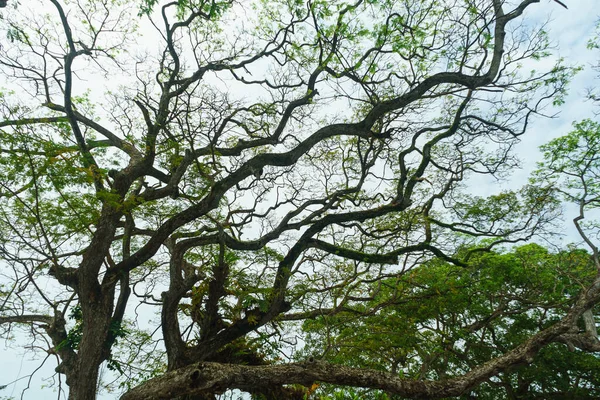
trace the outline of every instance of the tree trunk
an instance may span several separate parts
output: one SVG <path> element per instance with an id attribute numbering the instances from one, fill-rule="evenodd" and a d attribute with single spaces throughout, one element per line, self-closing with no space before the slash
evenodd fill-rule
<path id="1" fill-rule="evenodd" d="M 113 293 L 103 293 L 80 300 L 82 311 L 83 324 L 82 337 L 78 347 L 76 369 L 73 374 L 72 383 L 69 388 L 69 400 L 96 400 L 100 366 L 110 355 L 107 343 L 110 333 L 113 304 Z"/>

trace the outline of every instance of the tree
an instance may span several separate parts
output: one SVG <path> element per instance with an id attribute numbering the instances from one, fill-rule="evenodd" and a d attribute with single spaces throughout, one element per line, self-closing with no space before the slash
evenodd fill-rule
<path id="1" fill-rule="evenodd" d="M 2 92 L 0 132 L 0 256 L 2 271 L 0 323 L 5 334 L 23 326 L 35 345 L 57 359 L 56 372 L 65 378 L 70 399 L 95 399 L 103 364 L 119 373 L 126 399 L 175 398 L 210 398 L 234 388 L 268 398 L 304 398 L 317 382 L 379 390 L 410 398 L 458 396 L 517 365 L 531 362 L 537 353 L 568 335 L 572 346 L 582 345 L 584 336 L 572 330 L 599 298 L 595 277 L 553 324 L 535 329 L 518 345 L 475 360 L 448 380 L 416 381 L 393 372 L 329 363 L 311 356 L 300 362 L 287 362 L 293 348 L 285 344 L 289 334 L 302 334 L 299 324 L 352 309 L 377 310 L 371 289 L 428 270 L 428 264 L 468 267 L 474 255 L 504 243 L 516 243 L 542 233 L 557 215 L 553 186 L 538 184 L 484 198 L 467 196 L 461 182 L 476 173 L 501 177 L 516 164 L 510 151 L 531 120 L 549 103 L 560 104 L 573 69 L 559 64 L 549 70 L 525 71 L 521 66 L 550 55 L 545 31 L 520 22 L 524 11 L 538 2 L 472 1 L 262 1 L 252 2 L 180 0 L 164 4 L 145 0 L 134 11 L 130 3 L 113 0 L 50 1 L 51 7 L 17 4 L 0 21 L 3 36 L 0 66 L 8 82 Z M 164 356 L 154 350 L 157 338 L 131 321 L 139 306 L 157 309 Z"/>

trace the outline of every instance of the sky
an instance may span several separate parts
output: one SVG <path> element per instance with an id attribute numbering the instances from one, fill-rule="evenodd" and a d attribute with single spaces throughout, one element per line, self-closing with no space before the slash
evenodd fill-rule
<path id="1" fill-rule="evenodd" d="M 600 11 L 597 7 L 599 0 L 562 0 L 569 6 L 568 11 L 551 0 L 541 0 L 541 3 L 527 12 L 526 18 L 532 21 L 541 21 L 551 18 L 547 26 L 550 39 L 556 44 L 557 49 L 554 57 L 563 57 L 569 64 L 581 66 L 585 68 L 573 79 L 565 104 L 558 108 L 549 109 L 548 114 L 556 114 L 555 118 L 549 119 L 536 118 L 516 149 L 521 161 L 522 168 L 514 171 L 510 179 L 503 182 L 494 182 L 487 179 L 481 181 L 473 180 L 473 193 L 483 195 L 525 184 L 539 157 L 538 146 L 569 132 L 574 121 L 594 117 L 594 105 L 585 99 L 586 90 L 600 84 L 600 80 L 594 80 L 597 74 L 589 67 L 600 59 L 600 51 L 591 51 L 585 47 L 594 32 L 596 22 L 600 16 Z M 40 358 L 32 360 L 32 353 L 23 351 L 21 346 L 26 344 L 18 339 L 13 342 L 0 341 L 0 385 L 9 385 L 0 392 L 0 400 L 12 397 L 19 398 L 23 389 L 28 386 L 28 376 L 39 364 Z M 58 397 L 58 393 L 52 394 L 51 389 L 42 389 L 42 385 L 48 384 L 38 378 L 51 375 L 55 365 L 52 360 L 48 360 L 47 365 L 37 373 L 24 397 L 34 399 Z M 10 7 L 0 10 L 0 14 L 10 12 Z M 114 395 L 106 395 L 99 398 L 110 399 Z M 545 62 L 554 63 L 551 58 Z M 16 380 L 16 384 L 9 384 Z M 567 236 L 566 241 L 571 241 Z"/>

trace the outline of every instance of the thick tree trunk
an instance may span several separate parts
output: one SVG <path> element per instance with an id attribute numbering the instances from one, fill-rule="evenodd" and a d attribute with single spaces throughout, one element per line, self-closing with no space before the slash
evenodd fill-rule
<path id="1" fill-rule="evenodd" d="M 90 364 L 87 367 L 79 371 L 78 377 L 74 384 L 69 387 L 69 400 L 95 400 L 96 398 L 98 378 L 98 368 Z"/>
<path id="2" fill-rule="evenodd" d="M 84 328 L 84 334 L 78 350 L 78 358 L 75 372 L 69 388 L 69 400 L 95 400 L 96 398 L 99 374 L 99 368 L 105 357 L 105 352 L 104 339 L 108 332 L 108 324 L 104 323 L 104 318 L 99 315 L 98 322 L 89 324 L 88 329 Z"/>
<path id="3" fill-rule="evenodd" d="M 100 364 L 107 359 L 110 353 L 107 344 L 110 332 L 114 293 L 108 293 L 98 294 L 79 301 L 82 308 L 83 324 L 82 337 L 78 347 L 76 367 L 72 374 L 71 384 L 69 388 L 69 400 L 96 400 Z"/>

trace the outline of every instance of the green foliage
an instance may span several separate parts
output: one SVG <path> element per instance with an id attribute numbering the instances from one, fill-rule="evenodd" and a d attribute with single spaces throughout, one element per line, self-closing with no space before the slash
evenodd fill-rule
<path id="1" fill-rule="evenodd" d="M 68 347 L 75 350 L 79 347 L 79 344 L 82 338 L 83 330 L 82 321 L 83 323 L 83 316 L 81 308 L 78 304 L 74 307 L 73 307 L 69 315 L 69 319 L 74 320 L 74 327 L 67 332 L 67 338 L 56 347 L 59 349 L 64 347 Z"/>
<path id="2" fill-rule="evenodd" d="M 354 310 L 306 321 L 302 327 L 308 334 L 307 349 L 329 361 L 356 367 L 367 367 L 394 372 L 402 377 L 417 379 L 442 379 L 461 374 L 478 364 L 497 356 L 527 340 L 532 334 L 558 320 L 566 311 L 583 286 L 591 282 L 595 274 L 589 254 L 580 249 L 551 253 L 539 245 L 529 244 L 505 253 L 479 253 L 470 260 L 468 268 L 458 267 L 435 259 L 397 278 L 386 280 L 371 288 L 372 301 L 351 305 Z M 527 379 L 530 383 L 524 391 L 529 398 L 557 391 L 576 396 L 582 393 L 578 388 L 587 388 L 588 397 L 600 394 L 594 387 L 600 387 L 599 373 L 589 371 L 590 363 L 596 368 L 599 362 L 595 356 L 578 351 L 571 354 L 564 345 L 555 345 L 539 354 L 532 365 L 511 370 L 501 377 L 509 383 L 499 387 L 483 386 L 474 390 L 478 397 L 494 399 L 506 396 L 505 390 L 518 390 L 515 382 Z M 350 397 L 355 394 L 344 389 L 324 385 L 319 391 L 332 397 L 341 392 Z M 562 381 L 552 381 L 550 371 L 564 370 L 573 379 Z"/>
<path id="3" fill-rule="evenodd" d="M 588 41 L 587 47 L 591 50 L 595 50 L 600 49 L 600 22 L 598 22 L 596 26 L 596 28 L 595 35 L 591 38 Z"/>
<path id="4" fill-rule="evenodd" d="M 184 20 L 188 13 L 189 12 L 201 12 L 206 15 L 210 19 L 217 18 L 223 14 L 227 10 L 231 7 L 231 1 L 218 1 L 196 0 L 177 0 L 177 17 Z M 138 16 L 150 16 L 158 3 L 158 0 L 141 0 L 140 2 Z"/>
<path id="5" fill-rule="evenodd" d="M 552 186 L 563 195 L 566 200 L 578 203 L 582 201 L 593 207 L 600 206 L 599 198 L 600 194 L 600 141 L 600 123 L 587 119 L 574 124 L 574 130 L 567 135 L 557 138 L 540 147 L 545 160 L 539 164 L 539 169 L 536 173 L 536 179 Z"/>

